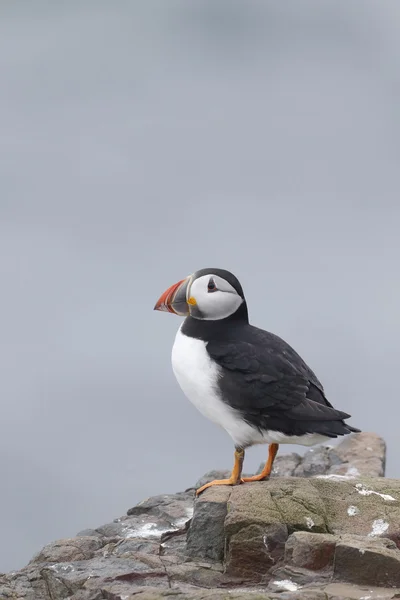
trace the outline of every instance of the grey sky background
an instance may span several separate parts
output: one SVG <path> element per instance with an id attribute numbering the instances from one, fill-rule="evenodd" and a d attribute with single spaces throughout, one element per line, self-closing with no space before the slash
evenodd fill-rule
<path id="1" fill-rule="evenodd" d="M 351 424 L 383 435 L 389 444 L 388 476 L 400 477 L 398 425 L 400 397 L 398 387 L 400 323 L 399 242 L 400 208 L 400 5 L 398 0 L 360 1 L 175 0 L 34 2 L 10 0 L 0 8 L 0 244 L 1 300 L 0 571 L 20 568 L 44 543 L 111 520 L 148 495 L 184 490 L 208 469 L 231 466 L 233 446 L 227 434 L 203 418 L 182 395 L 170 368 L 170 351 L 180 319 L 151 310 L 163 289 L 200 267 L 216 266 L 233 270 L 245 287 L 252 323 L 281 335 L 298 350 L 324 383 L 330 401 L 353 416 Z M 263 446 L 248 451 L 245 471 L 254 471 L 268 450 Z"/>

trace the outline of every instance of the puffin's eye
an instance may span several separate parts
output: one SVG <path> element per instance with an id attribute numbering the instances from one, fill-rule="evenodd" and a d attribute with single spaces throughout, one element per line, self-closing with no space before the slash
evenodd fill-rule
<path id="1" fill-rule="evenodd" d="M 213 292 L 217 290 L 216 285 L 213 279 L 214 278 L 210 278 L 209 282 L 208 283 L 208 287 L 207 285 L 208 292 Z"/>

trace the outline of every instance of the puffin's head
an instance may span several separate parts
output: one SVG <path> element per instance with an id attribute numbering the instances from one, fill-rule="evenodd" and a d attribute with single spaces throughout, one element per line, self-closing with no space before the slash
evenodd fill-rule
<path id="1" fill-rule="evenodd" d="M 168 288 L 161 296 L 155 305 L 154 310 L 167 311 L 182 316 L 190 316 L 197 319 L 213 321 L 224 319 L 236 313 L 241 306 L 247 316 L 246 303 L 241 285 L 235 276 L 228 271 L 216 268 L 206 268 L 198 271 Z"/>

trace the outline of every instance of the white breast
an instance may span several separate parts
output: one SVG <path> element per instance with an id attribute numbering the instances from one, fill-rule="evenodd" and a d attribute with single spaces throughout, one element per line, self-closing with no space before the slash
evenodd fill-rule
<path id="1" fill-rule="evenodd" d="M 253 428 L 244 422 L 235 410 L 228 406 L 219 396 L 218 387 L 219 369 L 217 365 L 212 362 L 207 352 L 205 342 L 184 335 L 179 328 L 172 351 L 172 367 L 177 380 L 185 395 L 202 414 L 210 420 L 225 429 L 233 439 L 236 445 L 243 445 L 253 437 Z"/>
<path id="2" fill-rule="evenodd" d="M 245 447 L 250 445 L 264 443 L 290 443 L 306 445 L 313 445 L 327 439 L 323 436 L 309 434 L 302 436 L 290 436 L 274 431 L 260 431 L 244 421 L 239 413 L 232 408 L 220 398 L 218 383 L 220 372 L 218 365 L 211 361 L 206 349 L 206 342 L 184 335 L 179 327 L 172 351 L 172 367 L 177 380 L 185 395 L 204 416 L 227 431 L 237 446 Z"/>

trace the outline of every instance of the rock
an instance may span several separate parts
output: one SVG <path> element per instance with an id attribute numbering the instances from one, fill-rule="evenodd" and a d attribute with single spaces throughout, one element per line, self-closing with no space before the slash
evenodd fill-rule
<path id="1" fill-rule="evenodd" d="M 324 504 L 327 515 L 327 527 L 330 532 L 342 534 L 349 533 L 371 537 L 382 536 L 392 538 L 396 541 L 399 535 L 400 527 L 400 481 L 380 478 L 365 478 L 361 480 L 349 479 L 343 480 L 324 476 L 312 479 L 312 484 L 318 491 L 319 496 Z"/>
<path id="2" fill-rule="evenodd" d="M 308 450 L 303 457 L 293 454 L 278 457 L 274 474 L 269 481 L 211 488 L 195 499 L 193 487 L 185 492 L 149 498 L 128 510 L 127 514 L 101 527 L 81 531 L 77 536 L 49 544 L 21 571 L 0 576 L 0 600 L 156 600 L 173 596 L 178 600 L 345 600 L 400 598 L 400 481 L 384 479 L 385 443 L 375 434 L 359 434 L 349 437 L 335 447 L 322 446 Z M 226 476 L 226 472 L 207 473 L 197 484 Z"/>
<path id="3" fill-rule="evenodd" d="M 272 597 L 276 597 L 282 600 L 326 600 L 326 594 L 321 590 L 307 588 L 302 590 L 301 586 L 296 584 L 290 579 L 276 579 L 270 583 L 268 590 L 279 592 L 277 595 L 271 594 Z"/>
<path id="4" fill-rule="evenodd" d="M 285 563 L 290 565 L 315 571 L 331 567 L 333 566 L 337 537 L 331 534 L 316 534 L 303 531 L 292 533 L 285 546 Z"/>
<path id="5" fill-rule="evenodd" d="M 211 565 L 207 563 L 192 561 L 187 563 L 177 564 L 170 564 L 167 562 L 164 563 L 171 587 L 179 589 L 184 589 L 188 586 L 193 586 L 209 589 L 215 589 L 227 587 L 236 587 L 242 585 L 243 581 L 239 576 L 230 576 L 225 573 L 222 565 Z"/>
<path id="6" fill-rule="evenodd" d="M 119 595 L 129 595 L 134 587 L 141 586 L 168 587 L 168 576 L 160 558 L 155 556 L 144 555 L 139 552 L 127 559 L 112 557 L 102 558 L 98 557 L 90 560 L 46 566 L 41 569 L 41 575 L 46 581 L 51 600 L 68 597 L 81 589 L 97 592 L 100 588 L 103 593 Z"/>
<path id="7" fill-rule="evenodd" d="M 47 545 L 36 555 L 32 559 L 30 564 L 45 562 L 61 562 L 83 560 L 88 559 L 93 557 L 96 551 L 100 549 L 104 544 L 99 537 L 88 537 L 78 537 L 58 540 Z"/>
<path id="8" fill-rule="evenodd" d="M 260 493 L 260 487 L 265 484 L 252 484 L 232 488 L 229 500 L 229 510 L 224 525 L 224 536 L 226 540 L 226 571 L 233 574 L 239 573 L 244 579 L 259 582 L 264 580 L 269 569 L 283 553 L 285 542 L 288 536 L 288 529 L 269 493 Z M 252 518 L 248 519 L 248 507 L 251 503 L 252 509 Z"/>
<path id="9" fill-rule="evenodd" d="M 327 600 L 393 600 L 400 597 L 398 591 L 392 588 L 384 588 L 380 587 L 378 588 L 374 586 L 362 587 L 352 584 L 335 582 L 327 585 L 324 589 Z"/>
<path id="10" fill-rule="evenodd" d="M 317 475 L 329 473 L 331 466 L 331 448 L 320 446 L 315 449 L 313 448 L 306 452 L 301 463 L 295 468 L 294 475 L 297 477 L 312 477 Z"/>
<path id="11" fill-rule="evenodd" d="M 29 566 L 18 572 L 7 574 L 0 577 L 0 596 L 1 600 L 5 599 L 16 600 L 52 600 L 49 595 L 45 579 L 41 575 L 38 567 L 30 568 Z"/>
<path id="12" fill-rule="evenodd" d="M 77 533 L 76 537 L 83 537 L 87 536 L 92 537 L 103 537 L 103 534 L 99 533 L 100 532 L 93 529 L 86 529 Z"/>
<path id="13" fill-rule="evenodd" d="M 292 453 L 279 456 L 275 459 L 273 471 L 271 475 L 273 477 L 287 477 L 294 476 L 296 468 L 298 467 L 302 460 L 302 458 L 299 454 L 295 453 Z M 257 473 L 261 473 L 264 466 L 263 462 L 258 469 Z"/>
<path id="14" fill-rule="evenodd" d="M 332 449 L 332 454 L 339 458 L 339 463 L 331 468 L 331 473 L 352 475 L 357 476 L 383 477 L 385 473 L 386 457 L 386 445 L 383 439 L 377 435 L 373 433 L 364 432 L 359 434 L 347 437 L 342 442 Z"/>
<path id="15" fill-rule="evenodd" d="M 160 549 L 165 553 L 171 545 L 169 539 L 186 533 L 187 527 L 193 515 L 193 491 L 182 493 L 158 496 L 144 500 L 136 506 L 128 510 L 127 515 L 96 529 L 97 534 L 105 539 L 105 543 L 126 540 L 126 544 L 121 544 L 110 550 L 113 555 L 120 555 L 138 551 L 143 553 L 152 554 L 160 553 Z"/>
<path id="16" fill-rule="evenodd" d="M 212 496 L 211 502 L 208 495 L 203 494 L 196 502 L 196 510 L 191 523 L 187 538 L 187 545 L 186 552 L 188 556 L 210 559 L 216 561 L 222 561 L 224 554 L 225 541 L 224 528 L 224 524 L 228 509 L 227 504 L 231 489 L 227 486 L 215 487 L 215 492 Z"/>
<path id="17" fill-rule="evenodd" d="M 273 565 L 274 561 L 270 554 L 267 546 L 264 542 L 264 527 L 256 525 L 250 525 L 242 528 L 231 537 L 227 551 L 226 558 L 226 569 L 228 574 L 241 577 L 245 580 L 257 583 L 264 582 L 269 570 Z"/>
<path id="18" fill-rule="evenodd" d="M 138 552 L 148 554 L 158 555 L 160 552 L 160 541 L 150 541 L 136 538 L 132 538 L 109 544 L 104 549 L 103 555 L 112 555 L 125 558 L 128 558 Z"/>
<path id="19" fill-rule="evenodd" d="M 334 567 L 334 577 L 341 581 L 346 581 L 363 585 L 371 585 L 400 587 L 400 551 L 392 541 L 383 539 L 372 539 L 368 538 L 358 539 L 350 537 L 336 543 Z"/>
<path id="20" fill-rule="evenodd" d="M 373 433 L 365 432 L 346 437 L 337 446 L 319 446 L 308 450 L 303 457 L 295 453 L 278 456 L 275 461 L 272 477 L 286 477 L 290 476 L 303 477 L 312 477 L 319 474 L 331 475 L 358 476 L 383 477 L 385 473 L 386 455 L 386 445 L 383 439 Z M 265 463 L 262 463 L 257 472 L 261 472 Z"/>
<path id="21" fill-rule="evenodd" d="M 327 532 L 324 502 L 310 480 L 291 478 L 276 480 L 271 480 L 267 482 L 251 483 L 236 487 L 232 489 L 229 501 L 229 511 L 225 523 L 226 534 L 228 539 L 242 528 L 254 524 L 264 526 L 278 523 L 286 525 L 289 533 L 298 530 L 312 530 L 316 532 Z M 210 496 L 213 492 L 213 487 L 204 493 Z"/>
<path id="22" fill-rule="evenodd" d="M 137 505 L 127 511 L 127 516 L 149 515 L 165 519 L 171 522 L 187 517 L 191 517 L 193 513 L 193 505 L 194 493 L 191 491 L 181 493 L 165 495 L 161 495 L 149 498 L 141 502 Z"/>
<path id="23" fill-rule="evenodd" d="M 335 536 L 351 533 L 355 535 L 371 538 L 382 536 L 396 537 L 400 529 L 400 481 L 377 478 L 354 480 L 326 477 L 317 477 L 306 479 L 298 478 L 272 479 L 267 482 L 251 483 L 226 489 L 228 494 L 227 511 L 221 535 L 221 517 L 215 526 L 218 531 L 219 549 L 221 537 L 225 538 L 225 557 L 226 573 L 241 577 L 246 581 L 257 583 L 267 582 L 271 569 L 279 566 L 286 556 L 286 562 L 293 567 L 316 571 L 332 566 L 336 540 Z M 207 511 L 202 511 L 202 528 L 209 533 L 203 537 L 195 535 L 197 544 L 193 549 L 192 556 L 204 557 L 209 551 L 209 541 L 214 525 L 214 517 L 210 516 L 207 523 Z M 211 506 L 215 500 L 221 501 L 221 487 L 207 489 L 195 504 L 193 523 L 196 524 L 198 507 Z M 300 573 L 302 580 L 313 579 L 309 574 Z M 224 512 L 220 506 L 220 516 Z M 288 540 L 290 533 L 295 535 Z"/>

